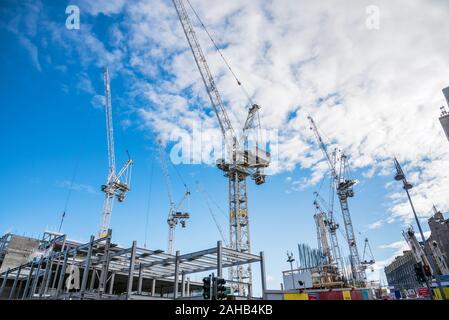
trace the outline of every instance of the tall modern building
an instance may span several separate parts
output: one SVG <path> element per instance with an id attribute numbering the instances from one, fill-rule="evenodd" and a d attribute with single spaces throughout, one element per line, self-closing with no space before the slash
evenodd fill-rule
<path id="1" fill-rule="evenodd" d="M 394 290 L 402 290 L 415 289 L 422 286 L 417 280 L 414 267 L 416 261 L 411 251 L 404 251 L 402 256 L 397 256 L 392 263 L 385 267 L 385 272 L 389 287 L 394 287 Z"/>
<path id="2" fill-rule="evenodd" d="M 448 140 L 449 140 L 449 114 L 446 110 L 444 106 L 441 109 L 442 113 L 439 119 Z M 447 106 L 449 107 L 449 87 L 446 88 L 442 90 L 447 102 Z"/>

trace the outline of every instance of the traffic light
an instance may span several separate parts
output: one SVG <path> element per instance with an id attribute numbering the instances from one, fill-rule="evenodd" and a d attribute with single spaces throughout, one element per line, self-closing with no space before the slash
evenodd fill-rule
<path id="1" fill-rule="evenodd" d="M 227 295 L 225 293 L 226 289 L 225 284 L 226 284 L 226 280 L 222 278 L 215 278 L 216 286 L 216 298 L 217 300 L 221 300 L 225 299 Z"/>
<path id="2" fill-rule="evenodd" d="M 431 277 L 432 275 L 430 267 L 428 265 L 424 265 L 423 267 L 425 275 L 428 277 Z"/>
<path id="3" fill-rule="evenodd" d="M 416 278 L 418 282 L 422 283 L 426 281 L 425 276 L 423 272 L 423 269 L 419 263 L 418 263 L 414 265 L 415 270 Z"/>
<path id="4" fill-rule="evenodd" d="M 211 298 L 211 276 L 209 276 L 204 278 L 203 279 L 203 298 L 206 300 L 210 300 Z"/>

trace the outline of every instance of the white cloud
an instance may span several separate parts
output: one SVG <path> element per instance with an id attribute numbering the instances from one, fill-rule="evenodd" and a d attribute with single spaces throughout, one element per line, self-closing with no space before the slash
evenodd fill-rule
<path id="1" fill-rule="evenodd" d="M 381 25 L 378 31 L 368 30 L 365 25 L 365 9 L 369 1 L 337 1 L 332 5 L 326 2 L 284 0 L 282 4 L 262 1 L 228 1 L 211 5 L 207 0 L 191 1 L 220 45 L 224 46 L 223 52 L 255 101 L 262 105 L 261 122 L 266 129 L 280 129 L 279 163 L 273 165 L 272 173 L 291 170 L 296 166 L 312 169 L 311 177 L 294 182 L 293 188 L 300 190 L 321 180 L 326 167 L 321 155 L 311 144 L 312 136 L 305 116 L 312 114 L 327 139 L 343 147 L 351 157 L 351 167 L 363 170 L 367 178 L 377 175 L 393 175 L 391 157 L 396 156 L 403 162 L 412 182 L 416 184 L 412 196 L 419 214 L 423 217 L 434 202 L 444 210 L 449 209 L 449 200 L 444 194 L 444 186 L 449 183 L 449 148 L 437 120 L 440 104 L 444 101 L 440 90 L 447 85 L 449 43 L 440 30 L 449 27 L 449 21 L 445 18 L 449 12 L 448 6 L 442 1 L 416 1 L 412 7 L 408 1 L 378 1 L 381 12 Z M 200 106 L 210 106 L 171 2 L 156 1 L 150 4 L 142 2 L 128 7 L 127 31 L 134 65 L 147 79 L 155 82 L 154 87 L 147 86 L 146 97 L 152 106 L 143 112 L 146 123 L 163 136 L 176 128 L 187 134 L 190 129 L 182 123 L 202 119 L 210 130 L 219 128 L 213 114 L 205 115 Z M 245 98 L 199 27 L 197 33 L 228 109 L 231 120 L 239 128 L 245 117 Z M 408 204 L 398 185 L 391 185 L 391 219 L 387 219 L 387 224 L 397 219 L 409 223 L 411 215 Z M 160 104 L 164 104 L 164 115 L 160 111 Z"/>
<path id="2" fill-rule="evenodd" d="M 75 183 L 65 180 L 67 181 L 60 181 L 56 183 L 57 186 L 61 188 L 70 189 L 75 191 L 86 192 L 90 194 L 97 194 L 97 188 L 95 188 L 92 186 L 83 184 Z"/>
<path id="3" fill-rule="evenodd" d="M 378 229 L 384 224 L 383 220 L 380 220 L 376 221 L 368 225 L 368 229 L 373 230 Z"/>
<path id="4" fill-rule="evenodd" d="M 377 0 L 381 14 L 380 29 L 376 31 L 366 29 L 366 7 L 371 1 L 350 0 L 329 2 L 285 0 L 281 3 L 261 0 L 247 0 L 218 2 L 211 6 L 207 0 L 191 0 L 193 4 L 213 35 L 254 101 L 262 106 L 261 123 L 266 129 L 279 129 L 279 162 L 273 164 L 271 173 L 290 171 L 298 166 L 312 171 L 306 179 L 292 182 L 294 188 L 300 190 L 321 180 L 327 166 L 313 140 L 306 117 L 312 114 L 327 141 L 343 148 L 351 157 L 352 168 L 361 170 L 366 178 L 378 175 L 393 175 L 392 157 L 397 155 L 414 187 L 411 193 L 419 215 L 424 218 L 434 203 L 444 211 L 449 210 L 449 201 L 445 188 L 449 183 L 449 147 L 438 122 L 439 108 L 444 101 L 441 89 L 447 86 L 449 41 L 443 31 L 449 28 L 449 7 L 445 1 L 434 0 L 398 1 Z M 129 84 L 130 95 L 146 107 L 135 109 L 144 125 L 166 140 L 174 133 L 180 136 L 188 135 L 195 124 L 202 123 L 203 130 L 213 135 L 219 133 L 218 126 L 171 1 L 154 0 L 150 1 L 109 1 L 83 2 L 80 7 L 92 15 L 124 13 L 120 25 L 115 24 L 110 28 L 107 41 L 99 41 L 90 25 L 82 21 L 81 31 L 66 33 L 57 22 L 46 21 L 38 25 L 49 31 L 53 42 L 78 55 L 81 67 L 109 65 L 112 75 L 120 74 Z M 246 115 L 246 97 L 240 90 L 201 29 L 197 27 L 197 33 L 233 123 L 237 129 L 242 126 Z M 390 215 L 384 222 L 391 223 L 398 220 L 408 224 L 412 218 L 409 206 L 400 185 L 392 182 L 388 187 L 390 194 Z M 34 16 L 27 18 L 27 37 L 33 37 L 39 20 L 34 9 Z"/>

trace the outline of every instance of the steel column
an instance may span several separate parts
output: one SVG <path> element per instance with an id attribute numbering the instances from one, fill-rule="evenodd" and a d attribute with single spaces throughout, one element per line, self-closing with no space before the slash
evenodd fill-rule
<path id="1" fill-rule="evenodd" d="M 156 281 L 155 277 L 152 281 L 152 290 L 151 292 L 153 297 L 155 294 Z"/>
<path id="2" fill-rule="evenodd" d="M 20 265 L 17 271 L 17 272 L 13 285 L 11 289 L 10 294 L 8 299 L 11 300 L 13 299 L 14 293 L 15 292 L 18 280 L 19 279 L 22 268 L 22 265 Z"/>
<path id="3" fill-rule="evenodd" d="M 139 270 L 138 281 L 138 285 L 137 294 L 141 295 L 142 293 L 143 277 L 143 273 L 142 275 L 143 268 L 142 264 L 139 264 Z"/>
<path id="4" fill-rule="evenodd" d="M 69 255 L 69 250 L 66 250 L 64 254 L 64 258 L 60 273 L 58 283 L 56 294 L 56 298 L 58 298 L 61 293 L 65 275 L 67 263 Z"/>
<path id="5" fill-rule="evenodd" d="M 113 289 L 115 278 L 115 272 L 112 272 L 110 281 L 109 290 L 109 294 L 113 295 L 111 294 L 113 294 Z"/>
<path id="6" fill-rule="evenodd" d="M 174 284 L 174 299 L 177 299 L 178 295 L 178 289 L 179 271 L 179 260 L 180 250 L 176 251 L 175 267 Z"/>
<path id="7" fill-rule="evenodd" d="M 33 259 L 32 263 L 31 261 L 30 270 L 26 281 L 26 285 L 22 296 L 22 300 L 26 298 L 27 297 L 27 293 L 29 289 L 31 280 L 32 274 L 34 270 L 35 260 Z"/>
<path id="8" fill-rule="evenodd" d="M 130 259 L 130 263 L 128 279 L 127 288 L 127 298 L 128 300 L 132 292 L 134 275 L 135 262 L 136 252 L 137 242 L 135 241 L 133 241 Z"/>
<path id="9" fill-rule="evenodd" d="M 185 295 L 185 274 L 183 270 L 181 273 L 181 297 L 184 297 Z"/>
<path id="10" fill-rule="evenodd" d="M 4 277 L 1 288 L 0 289 L 0 300 L 2 295 L 2 294 L 6 285 L 7 279 L 8 281 L 8 277 L 10 270 L 10 269 L 9 267 L 5 273 L 3 273 Z"/>
<path id="11" fill-rule="evenodd" d="M 261 276 L 262 294 L 262 299 L 264 299 L 266 290 L 266 274 L 265 265 L 264 252 L 260 252 L 260 262 Z"/>
<path id="12" fill-rule="evenodd" d="M 41 257 L 38 264 L 36 271 L 36 273 L 33 278 L 32 287 L 31 285 L 31 290 L 28 296 L 31 298 L 33 298 L 34 295 L 36 290 L 37 285 L 40 275 L 39 276 L 41 268 L 42 264 L 42 263 L 44 259 L 45 258 Z"/>
<path id="13" fill-rule="evenodd" d="M 86 289 L 89 272 L 91 261 L 91 257 L 93 249 L 93 245 L 95 240 L 95 237 L 93 236 L 90 237 L 90 242 L 86 259 L 84 269 L 81 287 L 80 290 L 80 294 L 81 300 L 84 296 L 84 294 Z"/>

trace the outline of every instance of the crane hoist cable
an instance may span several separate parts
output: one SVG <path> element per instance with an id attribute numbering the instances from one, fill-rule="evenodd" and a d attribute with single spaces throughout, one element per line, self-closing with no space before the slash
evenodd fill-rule
<path id="1" fill-rule="evenodd" d="M 58 233 L 61 232 L 61 231 L 65 217 L 67 212 L 68 206 L 71 196 L 75 179 L 77 174 L 78 168 L 78 164 L 76 164 L 73 172 L 72 179 L 71 179 L 67 195 L 65 202 L 63 213 L 62 212 L 60 224 L 58 229 Z"/>
<path id="2" fill-rule="evenodd" d="M 207 207 L 208 207 L 209 214 L 210 214 L 221 237 L 223 241 L 227 247 L 229 246 L 228 242 L 220 225 L 217 218 L 210 205 L 209 200 L 209 195 L 201 186 L 199 182 L 200 181 L 196 181 L 197 191 L 202 194 Z"/>
<path id="3" fill-rule="evenodd" d="M 202 190 L 204 194 L 215 206 L 226 220 L 229 218 L 225 212 L 222 208 L 208 192 L 203 188 L 202 189 Z M 199 184 L 199 181 L 196 182 Z"/>
<path id="4" fill-rule="evenodd" d="M 223 61 L 229 70 L 244 94 L 248 100 L 250 106 L 254 105 L 250 96 L 247 91 L 244 87 L 242 83 L 238 78 L 232 68 L 215 41 L 195 9 L 193 7 L 190 1 L 186 0 L 186 1 L 194 14 L 199 23 L 206 33 L 208 37 L 221 57 Z"/>

